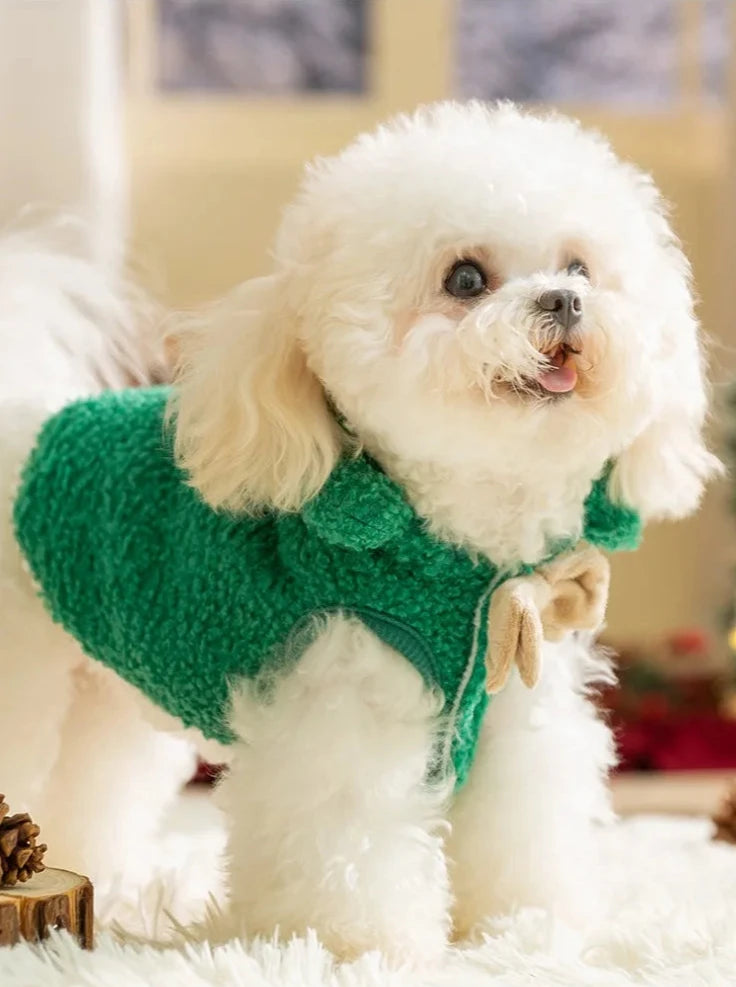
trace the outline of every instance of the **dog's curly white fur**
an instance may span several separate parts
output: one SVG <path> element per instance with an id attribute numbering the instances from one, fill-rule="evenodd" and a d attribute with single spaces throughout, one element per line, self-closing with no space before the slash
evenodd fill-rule
<path id="1" fill-rule="evenodd" d="M 649 178 L 617 160 L 606 143 L 564 118 L 526 115 L 513 107 L 447 103 L 395 120 L 309 170 L 278 236 L 273 274 L 247 283 L 181 332 L 176 449 L 194 484 L 214 507 L 295 509 L 320 488 L 346 445 L 361 442 L 400 485 L 437 535 L 503 565 L 540 562 L 552 541 L 579 533 L 584 497 L 611 460 L 611 492 L 649 518 L 682 516 L 693 510 L 717 462 L 701 440 L 707 397 L 687 263 L 671 231 L 658 193 Z M 441 708 L 412 667 L 359 624 L 336 617 L 263 708 L 247 690 L 235 689 L 233 766 L 219 792 L 231 818 L 232 914 L 224 928 L 287 934 L 314 926 L 328 945 L 343 956 L 376 946 L 397 959 L 426 960 L 440 956 L 449 936 L 469 933 L 495 912 L 526 904 L 542 904 L 571 919 L 584 920 L 595 898 L 592 826 L 609 812 L 604 777 L 613 759 L 611 738 L 584 696 L 588 684 L 608 672 L 581 637 L 547 645 L 541 682 L 530 692 L 516 678 L 492 701 L 470 781 L 457 797 L 425 781 Z M 72 646 L 34 610 L 26 617 L 35 645 L 15 632 L 4 665 L 59 678 L 47 731 L 51 743 L 72 688 L 62 654 Z M 540 388 L 554 349 L 574 352 L 576 388 L 561 396 Z M 549 290 L 574 291 L 583 313 L 570 336 L 539 305 Z M 447 293 L 447 278 L 457 261 L 473 262 L 485 275 L 484 290 L 469 301 Z M 108 778 L 96 773 L 89 805 L 119 804 L 113 765 Z M 41 778 L 42 757 L 18 751 L 27 778 Z M 115 754 L 131 769 L 148 744 L 143 740 Z M 3 717 L 26 716 L 2 693 Z M 3 548 L 4 579 L 15 555 L 9 542 Z M 39 367 L 39 406 L 49 409 Z M 129 833 L 141 819 L 127 807 Z M 77 392 L 97 385 L 80 376 Z M 25 318 L 5 302 L 6 317 Z"/>

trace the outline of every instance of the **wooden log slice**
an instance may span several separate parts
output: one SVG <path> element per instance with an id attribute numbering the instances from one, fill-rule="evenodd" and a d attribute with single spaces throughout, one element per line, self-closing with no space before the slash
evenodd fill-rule
<path id="1" fill-rule="evenodd" d="M 0 886 L 0 945 L 11 945 L 21 940 L 38 941 L 48 937 L 50 929 L 64 929 L 76 936 L 82 948 L 91 949 L 93 944 L 93 887 L 87 878 L 65 870 L 48 868 L 42 872 L 33 876 L 27 883 L 10 887 Z"/>

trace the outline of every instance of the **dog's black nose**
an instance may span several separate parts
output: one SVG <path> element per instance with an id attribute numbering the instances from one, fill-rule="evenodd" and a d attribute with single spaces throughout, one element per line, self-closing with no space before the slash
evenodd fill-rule
<path id="1" fill-rule="evenodd" d="M 582 316 L 582 300 L 576 292 L 568 289 L 550 289 L 542 293 L 538 299 L 538 304 L 541 309 L 552 314 L 564 329 L 570 329 L 578 323 Z"/>

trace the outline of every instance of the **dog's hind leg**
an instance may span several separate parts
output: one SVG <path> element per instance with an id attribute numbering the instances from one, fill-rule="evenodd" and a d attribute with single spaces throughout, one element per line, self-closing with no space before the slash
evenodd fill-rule
<path id="1" fill-rule="evenodd" d="M 22 463 L 43 417 L 42 410 L 21 408 L 18 404 L 6 402 L 0 393 L 0 724 L 0 792 L 6 795 L 13 812 L 27 811 L 38 816 L 39 803 L 57 756 L 60 733 L 73 692 L 72 671 L 84 658 L 80 649 L 48 615 L 39 597 L 15 539 L 12 521 L 12 505 Z"/>
<path id="2" fill-rule="evenodd" d="M 42 797 L 57 759 L 61 730 L 73 693 L 73 668 L 83 657 L 77 646 L 49 618 L 29 587 L 25 592 L 17 584 L 3 587 L 0 617 L 0 723 L 2 727 L 0 738 L 0 792 L 5 794 L 13 812 L 27 811 L 38 816 Z"/>
<path id="3" fill-rule="evenodd" d="M 157 730 L 145 719 L 146 706 L 136 691 L 108 669 L 87 659 L 74 675 L 75 694 L 62 729 L 59 754 L 39 818 L 50 864 L 83 872 L 93 879 L 102 911 L 107 909 L 107 898 L 136 896 L 143 891 L 160 861 L 162 815 L 194 771 L 195 755 L 191 743 Z"/>
<path id="4" fill-rule="evenodd" d="M 425 688 L 415 668 L 356 621 L 338 617 L 331 619 L 291 672 L 281 675 L 266 698 L 261 691 L 243 689 L 234 695 L 232 724 L 241 739 L 218 795 L 231 821 L 230 848 L 232 886 L 230 912 L 213 931 L 216 936 L 244 933 L 287 938 L 314 928 L 327 948 L 344 958 L 377 948 L 396 961 L 431 962 L 444 950 L 449 922 L 449 898 L 443 844 L 444 793 L 425 783 L 440 703 Z"/>

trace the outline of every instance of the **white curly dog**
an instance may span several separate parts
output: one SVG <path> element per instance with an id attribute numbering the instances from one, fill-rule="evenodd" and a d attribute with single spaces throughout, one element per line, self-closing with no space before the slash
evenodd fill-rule
<path id="1" fill-rule="evenodd" d="M 508 106 L 444 103 L 396 119 L 309 169 L 276 239 L 272 275 L 246 283 L 181 332 L 177 448 L 194 485 L 213 507 L 294 510 L 320 490 L 341 454 L 345 434 L 335 422 L 335 407 L 439 538 L 503 565 L 541 562 L 550 542 L 579 534 L 583 499 L 610 461 L 610 495 L 649 518 L 682 517 L 697 508 L 704 482 L 719 466 L 701 439 L 708 401 L 688 267 L 651 179 L 616 158 L 606 142 L 561 116 L 535 116 Z M 551 634 L 532 690 L 515 670 L 488 709 L 469 782 L 455 795 L 427 781 L 427 766 L 438 729 L 439 706 L 414 667 L 353 618 L 334 616 L 265 708 L 236 688 L 231 720 L 238 737 L 219 796 L 230 818 L 231 908 L 221 930 L 287 935 L 313 928 L 341 956 L 376 947 L 398 960 L 425 962 L 439 956 L 449 940 L 481 928 L 486 918 L 522 905 L 543 905 L 569 921 L 584 922 L 598 903 L 595 824 L 611 814 L 605 779 L 614 757 L 611 735 L 585 696 L 590 683 L 610 673 L 585 634 Z M 91 872 L 102 891 L 143 875 L 162 811 L 191 767 L 190 743 L 158 729 L 133 691 L 87 658 L 41 608 L 6 523 L 0 536 L 1 712 L 5 742 L 0 749 L 0 785 L 12 802 L 37 812 L 58 862 Z M 96 271 L 16 237 L 0 251 L 0 370 L 2 494 L 9 504 L 18 469 L 44 416 L 72 398 L 128 383 L 141 371 L 134 326 Z"/>

